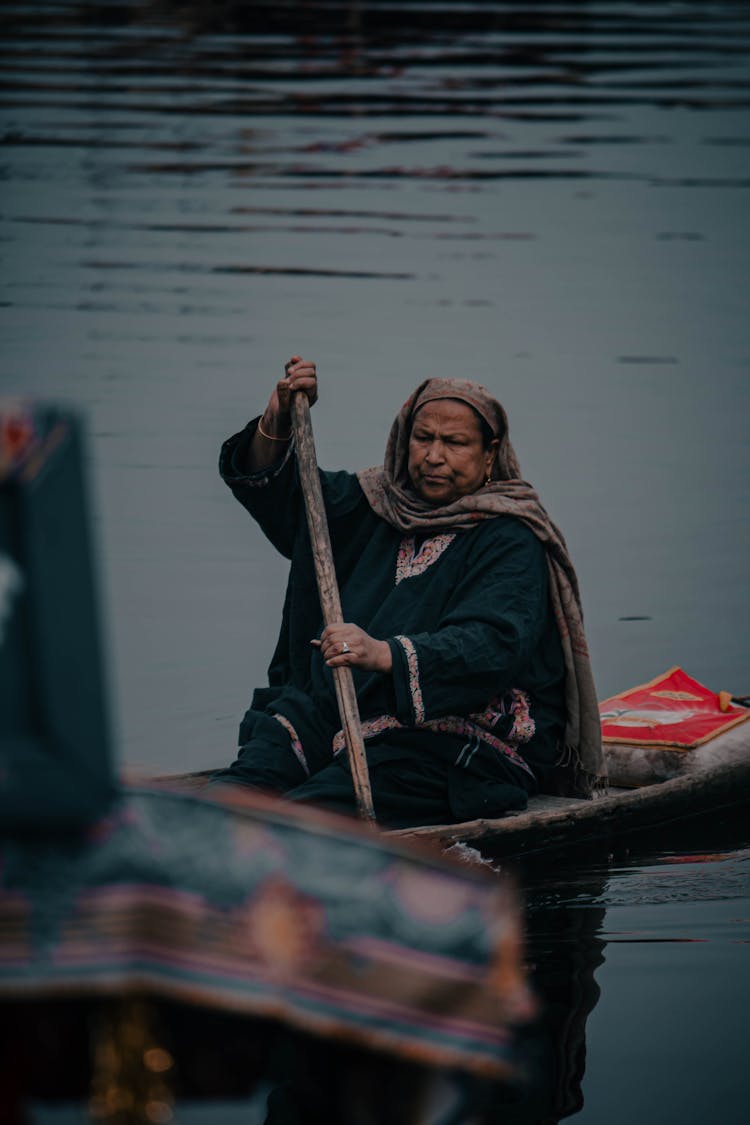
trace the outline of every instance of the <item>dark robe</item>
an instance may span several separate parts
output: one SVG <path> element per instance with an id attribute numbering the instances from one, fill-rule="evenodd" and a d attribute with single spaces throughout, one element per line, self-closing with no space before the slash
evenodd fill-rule
<path id="1" fill-rule="evenodd" d="M 413 817 L 402 809 L 390 817 L 372 784 L 378 819 L 403 823 L 501 814 L 509 808 L 524 807 L 528 793 L 544 788 L 558 756 L 565 722 L 563 656 L 548 597 L 546 549 L 520 520 L 507 516 L 483 520 L 470 530 L 419 536 L 404 535 L 373 513 L 353 473 L 320 472 L 344 617 L 390 645 L 394 665 L 390 675 L 353 669 L 369 765 L 398 786 L 401 772 L 412 795 Z M 280 634 L 269 669 L 269 686 L 257 689 L 240 728 L 241 756 L 220 779 L 253 782 L 250 747 L 260 741 L 293 748 L 300 775 L 268 786 L 289 791 L 305 781 L 303 798 L 329 804 L 317 778 L 330 778 L 334 756 L 340 773 L 346 766 L 332 673 L 310 641 L 323 631 L 311 550 L 293 451 L 264 473 L 246 474 L 247 447 L 255 431 L 255 422 L 222 446 L 220 475 L 291 566 Z M 446 789 L 445 809 L 434 813 L 419 807 L 419 776 Z"/>

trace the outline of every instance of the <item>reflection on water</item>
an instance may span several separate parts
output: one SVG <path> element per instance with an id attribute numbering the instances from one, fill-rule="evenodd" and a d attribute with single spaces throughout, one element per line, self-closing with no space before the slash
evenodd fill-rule
<path id="1" fill-rule="evenodd" d="M 722 1091 L 722 1120 L 739 1124 L 746 1114 L 742 1055 L 750 897 L 750 839 L 746 808 L 712 814 L 701 819 L 639 834 L 614 852 L 579 849 L 563 857 L 527 857 L 518 873 L 527 899 L 528 955 L 532 977 L 542 1002 L 542 1016 L 528 1043 L 532 1079 L 520 1097 L 511 1102 L 507 1090 L 498 1102 L 493 1123 L 555 1122 L 574 1113 L 581 1123 L 651 1121 L 657 1105 L 660 1123 L 711 1121 L 713 1100 Z"/>
<path id="2" fill-rule="evenodd" d="M 644 681 L 676 663 L 716 689 L 747 693 L 748 419 L 748 190 L 750 183 L 750 16 L 745 3 L 419 3 L 85 3 L 5 5 L 1 13 L 1 388 L 75 401 L 88 411 L 121 756 L 126 762 L 177 769 L 225 764 L 252 687 L 263 681 L 277 626 L 286 571 L 216 483 L 219 442 L 260 408 L 286 357 L 296 349 L 319 359 L 323 390 L 314 417 L 321 463 L 352 468 L 380 461 L 390 421 L 411 387 L 427 374 L 466 374 L 492 386 L 506 405 L 524 470 L 565 532 L 580 574 L 600 697 Z M 531 1047 L 538 1059 L 535 1105 L 504 1103 L 498 1120 L 649 1121 L 654 1103 L 672 1107 L 674 1122 L 711 1120 L 706 1099 L 721 1086 L 729 1093 L 722 1125 L 738 1123 L 738 982 L 746 934 L 746 839 L 736 822 L 722 843 L 682 847 L 713 862 L 671 862 L 672 834 L 657 838 L 651 858 L 580 859 L 571 867 L 536 867 L 526 880 L 531 958 L 548 1017 Z M 690 1032 L 703 1027 L 699 1058 Z"/>
<path id="3" fill-rule="evenodd" d="M 254 538 L 215 480 L 218 443 L 260 407 L 287 354 L 299 349 L 317 357 L 324 382 L 315 422 L 322 463 L 353 468 L 380 460 L 390 420 L 412 384 L 428 372 L 470 374 L 496 388 L 507 405 L 522 466 L 565 531 L 581 577 L 600 696 L 645 680 L 677 662 L 710 685 L 742 693 L 748 658 L 744 562 L 747 552 L 747 320 L 750 28 L 745 4 L 482 4 L 385 3 L 89 5 L 53 1 L 4 8 L 1 94 L 3 171 L 0 228 L 5 267 L 0 302 L 3 386 L 82 402 L 91 416 L 122 750 L 128 761 L 175 767 L 224 763 L 252 686 L 264 680 L 285 577 L 268 547 Z"/>

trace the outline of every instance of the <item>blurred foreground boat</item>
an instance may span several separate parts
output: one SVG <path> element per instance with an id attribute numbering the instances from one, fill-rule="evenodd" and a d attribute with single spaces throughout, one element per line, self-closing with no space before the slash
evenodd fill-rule
<path id="1" fill-rule="evenodd" d="M 409 1099 L 447 1071 L 483 1085 L 518 1079 L 517 1031 L 534 1014 L 522 956 L 521 911 L 512 891 L 491 869 L 475 868 L 385 836 L 356 822 L 247 793 L 222 798 L 146 787 L 124 791 L 108 814 L 81 836 L 24 835 L 4 840 L 0 856 L 0 1089 L 11 1105 L 14 1081 L 19 1117 L 29 1098 L 71 1096 L 89 1101 L 93 1119 L 120 1123 L 165 1119 L 175 1097 L 202 1098 L 252 1095 L 259 1086 L 288 1086 L 300 1059 L 328 1076 L 322 1096 L 334 1104 L 358 1096 L 350 1065 L 355 1058 L 364 1091 L 373 1080 L 386 1107 L 391 1089 L 372 1078 L 384 1058 L 399 1072 Z M 209 1040 L 213 1040 L 214 1078 L 200 1085 Z M 268 1049 L 273 1043 L 287 1060 L 280 1069 Z M 148 1116 L 156 1101 L 161 1117 Z"/>
<path id="2" fill-rule="evenodd" d="M 286 1022 L 306 1031 L 404 1055 L 423 1062 L 500 1076 L 512 1069 L 509 1028 L 528 1017 L 530 1007 L 522 970 L 519 914 L 510 892 L 493 873 L 420 851 L 348 820 L 247 793 L 209 798 L 162 789 L 127 789 L 112 811 L 81 838 L 56 839 L 45 836 L 10 839 L 3 844 L 0 927 L 0 998 L 135 991 Z"/>

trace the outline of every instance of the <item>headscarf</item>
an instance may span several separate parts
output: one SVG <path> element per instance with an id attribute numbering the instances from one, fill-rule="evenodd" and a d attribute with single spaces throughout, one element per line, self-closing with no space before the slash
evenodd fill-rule
<path id="1" fill-rule="evenodd" d="M 562 534 L 549 517 L 532 486 L 521 478 L 519 463 L 509 439 L 507 415 L 498 401 L 481 385 L 464 380 L 435 378 L 424 381 L 409 397 L 391 427 L 383 466 L 366 469 L 357 474 L 365 496 L 375 513 L 402 532 L 434 533 L 448 528 L 459 532 L 473 528 L 479 520 L 511 515 L 525 523 L 545 547 L 548 561 L 550 597 L 564 655 L 565 669 L 566 724 L 564 750 L 557 771 L 560 792 L 589 797 L 606 784 L 598 703 L 584 630 L 578 580 Z M 415 493 L 408 474 L 409 439 L 415 414 L 427 402 L 448 398 L 468 403 L 482 418 L 499 441 L 490 481 L 476 491 L 460 497 L 443 506 L 432 506 Z"/>

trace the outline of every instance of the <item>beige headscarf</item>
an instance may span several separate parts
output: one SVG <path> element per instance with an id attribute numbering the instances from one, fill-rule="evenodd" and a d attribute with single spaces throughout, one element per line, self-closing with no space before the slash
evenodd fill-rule
<path id="1" fill-rule="evenodd" d="M 529 527 L 546 548 L 549 567 L 551 601 L 561 639 L 565 663 L 567 720 L 564 755 L 559 764 L 559 792 L 589 797 L 606 783 L 598 705 L 585 635 L 578 581 L 562 534 L 550 519 L 532 486 L 520 478 L 519 464 L 509 439 L 507 417 L 500 403 L 481 385 L 458 379 L 427 379 L 412 393 L 391 427 L 383 467 L 363 470 L 357 476 L 371 508 L 382 518 L 402 532 L 429 532 L 447 528 L 457 531 L 470 529 L 480 520 L 511 514 Z M 465 402 L 475 409 L 500 440 L 490 483 L 441 507 L 433 507 L 416 495 L 408 475 L 408 444 L 415 412 L 428 401 L 449 398 Z"/>

